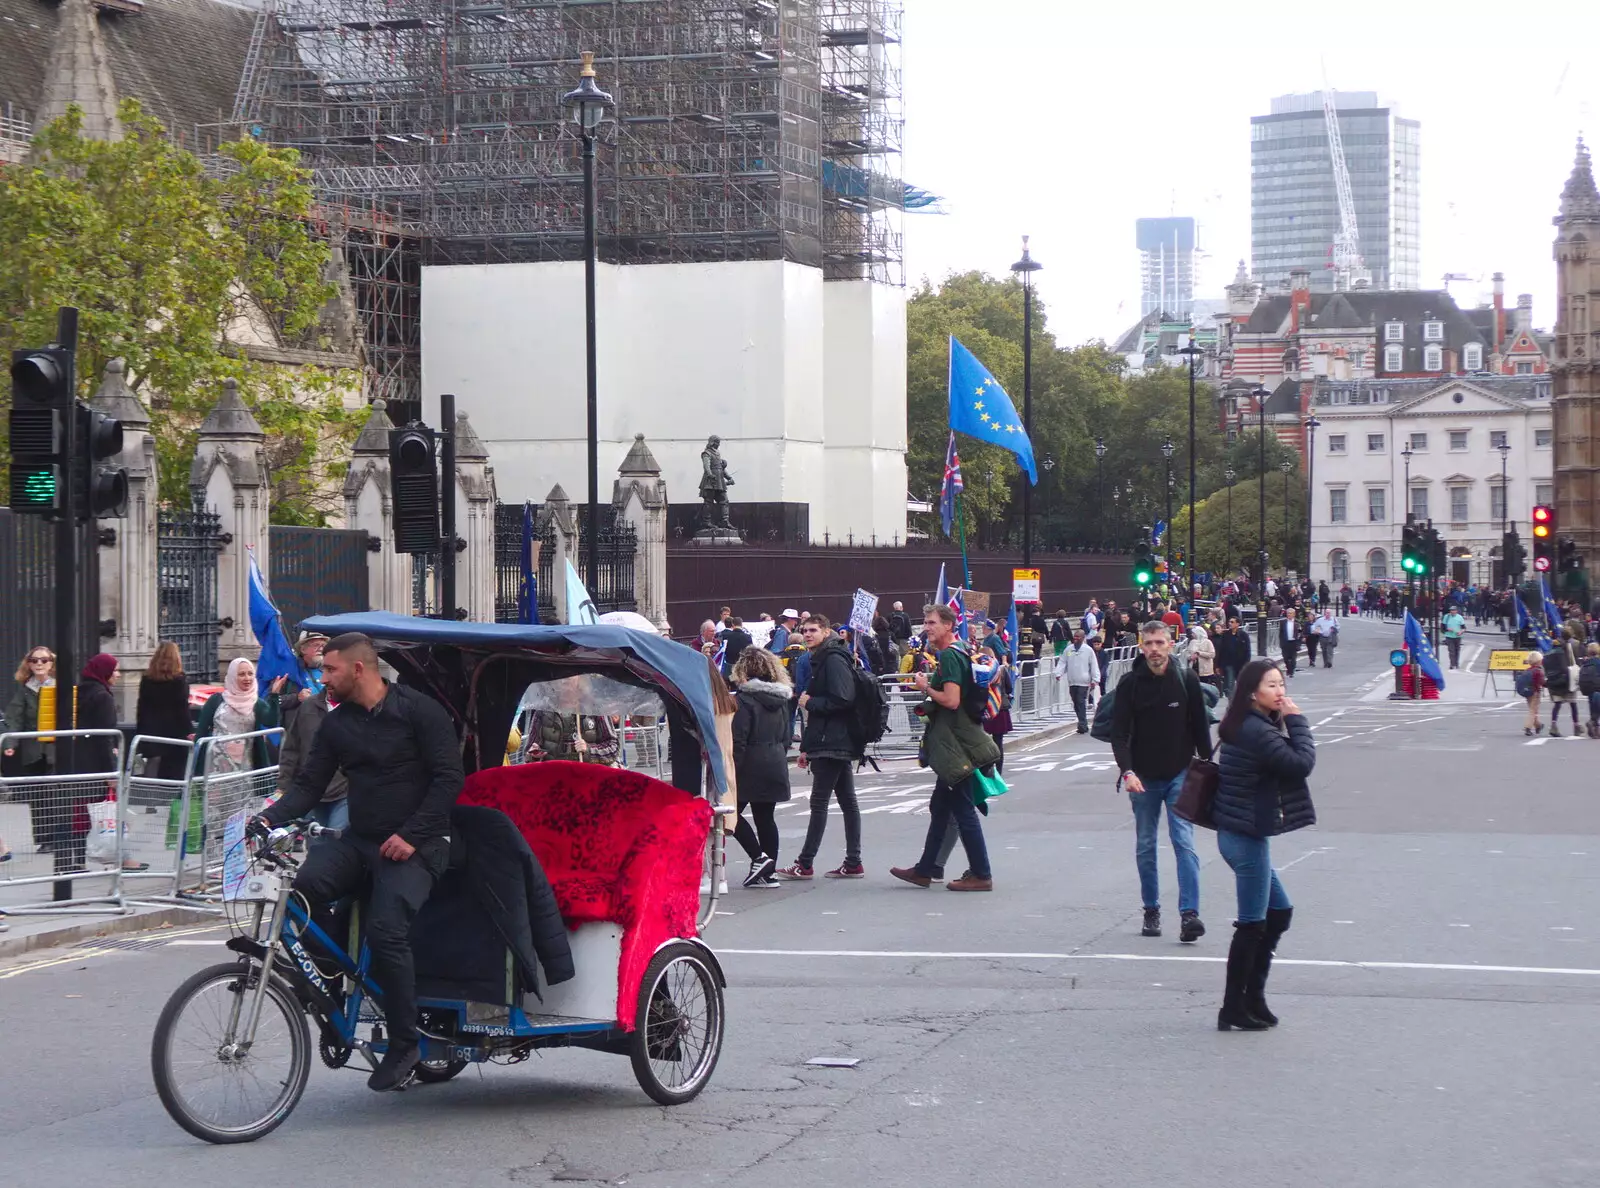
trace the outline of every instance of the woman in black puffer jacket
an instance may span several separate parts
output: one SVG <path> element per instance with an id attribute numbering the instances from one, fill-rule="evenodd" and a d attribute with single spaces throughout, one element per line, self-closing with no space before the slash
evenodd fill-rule
<path id="1" fill-rule="evenodd" d="M 775 656 L 761 648 L 746 648 L 731 673 L 736 693 L 737 710 L 732 725 L 733 751 L 736 774 L 739 813 L 734 836 L 751 860 L 750 870 L 742 885 L 747 888 L 771 888 L 779 885 L 774 876 L 779 849 L 779 834 L 775 818 L 775 805 L 790 800 L 791 792 L 787 752 L 792 738 L 789 707 L 794 694 L 789 677 Z M 744 816 L 748 805 L 754 826 Z"/>
<path id="2" fill-rule="evenodd" d="M 1282 669 L 1273 660 L 1257 659 L 1243 668 L 1220 728 L 1220 781 L 1213 808 L 1219 851 L 1236 875 L 1238 906 L 1234 937 L 1228 956 L 1224 1004 L 1218 1014 L 1218 1029 L 1263 1030 L 1279 1022 L 1265 1002 L 1264 990 L 1276 944 L 1290 925 L 1293 908 L 1270 859 L 1269 837 L 1316 824 L 1307 779 L 1315 764 L 1315 745 L 1307 721 L 1287 693 Z"/>

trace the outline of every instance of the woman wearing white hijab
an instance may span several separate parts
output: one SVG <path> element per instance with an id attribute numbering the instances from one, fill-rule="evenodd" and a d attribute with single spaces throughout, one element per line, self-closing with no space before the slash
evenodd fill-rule
<path id="1" fill-rule="evenodd" d="M 202 708 L 195 735 L 197 741 L 250 733 L 275 727 L 280 723 L 274 701 L 261 697 L 252 661 L 241 657 L 231 661 L 226 674 L 223 691 L 210 697 Z M 225 743 L 212 754 L 210 745 L 206 744 L 196 766 L 197 774 L 212 774 L 269 767 L 273 763 L 264 736 L 252 740 Z"/>

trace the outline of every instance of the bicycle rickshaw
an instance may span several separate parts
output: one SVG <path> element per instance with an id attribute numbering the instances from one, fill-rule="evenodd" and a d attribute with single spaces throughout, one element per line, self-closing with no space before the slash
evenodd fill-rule
<path id="1" fill-rule="evenodd" d="M 378 613 L 317 616 L 303 625 L 333 636 L 353 630 L 369 635 L 401 682 L 426 691 L 449 710 L 460 734 L 468 780 L 452 816 L 452 863 L 412 928 L 423 1060 L 414 1076 L 423 1084 L 447 1081 L 473 1062 L 517 1063 L 543 1048 L 576 1047 L 629 1056 L 640 1086 L 661 1105 L 688 1102 L 707 1085 L 721 1051 L 725 977 L 700 933 L 713 916 L 723 872 L 720 819 L 734 810 L 717 804 L 728 783 L 716 733 L 708 665 L 697 651 L 651 634 L 610 625 L 536 626 L 450 622 Z M 325 831 L 307 821 L 284 825 L 258 845 L 244 842 L 242 811 L 232 825 L 225 889 L 234 959 L 196 972 L 169 998 L 152 1037 L 152 1069 L 161 1100 L 178 1124 L 215 1144 L 252 1141 L 284 1122 L 304 1092 L 312 1060 L 312 1020 L 322 1063 L 340 1069 L 356 1054 L 374 1068 L 385 1050 L 381 987 L 370 978 L 357 903 L 340 925 L 317 918 L 291 886 L 297 848 Z M 606 705 L 644 695 L 668 719 L 674 742 L 673 784 L 634 771 L 565 761 L 502 766 L 509 730 L 530 684 L 567 681 L 577 700 Z M 518 870 L 533 914 L 546 881 L 565 928 L 552 929 L 565 943 L 536 953 L 473 893 L 484 877 L 484 857 L 456 836 L 468 819 L 497 826 L 526 857 Z M 702 907 L 702 879 L 710 853 L 709 903 Z M 697 792 L 705 772 L 710 800 Z"/>

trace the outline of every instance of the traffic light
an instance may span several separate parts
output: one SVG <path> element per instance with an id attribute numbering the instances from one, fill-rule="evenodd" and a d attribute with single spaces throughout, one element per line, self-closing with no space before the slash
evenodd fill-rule
<path id="1" fill-rule="evenodd" d="M 1448 569 L 1448 547 L 1447 542 L 1430 522 L 1426 530 L 1428 573 L 1435 575 L 1444 575 Z"/>
<path id="2" fill-rule="evenodd" d="M 1504 533 L 1502 539 L 1502 564 L 1505 575 L 1514 581 L 1525 572 L 1526 556 L 1518 534 L 1514 529 Z"/>
<path id="3" fill-rule="evenodd" d="M 1410 575 L 1423 576 L 1427 570 L 1424 553 L 1421 528 L 1409 519 L 1403 527 L 1401 565 L 1404 572 Z"/>
<path id="4" fill-rule="evenodd" d="M 100 518 L 120 518 L 126 516 L 128 497 L 128 474 L 126 468 L 99 465 L 100 461 L 120 454 L 123 448 L 123 426 L 121 421 L 99 413 L 83 402 L 76 402 L 75 414 L 77 418 L 76 453 L 70 469 L 76 497 L 75 512 L 79 522 Z"/>
<path id="5" fill-rule="evenodd" d="M 70 352 L 54 346 L 13 351 L 11 368 L 12 400 L 10 415 L 10 509 L 19 514 L 53 516 L 61 504 L 63 472 L 65 468 L 66 418 L 73 406 L 73 360 Z"/>
<path id="6" fill-rule="evenodd" d="M 1559 541 L 1558 547 L 1557 566 L 1558 571 L 1563 573 L 1576 571 L 1582 568 L 1582 563 L 1578 553 L 1576 541 L 1570 538 L 1566 538 Z"/>
<path id="7" fill-rule="evenodd" d="M 1156 563 L 1147 544 L 1141 544 L 1134 560 L 1132 571 L 1132 582 L 1136 589 L 1143 590 L 1148 588 L 1154 581 L 1156 572 Z"/>
<path id="8" fill-rule="evenodd" d="M 414 424 L 404 428 L 392 430 L 390 436 L 390 472 L 395 550 L 402 553 L 438 553 L 441 541 L 438 477 L 436 467 L 437 445 L 434 431 L 425 426 Z"/>
<path id="9" fill-rule="evenodd" d="M 1554 534 L 1556 527 L 1555 509 L 1548 505 L 1535 505 L 1532 510 L 1533 560 L 1533 567 L 1536 572 L 1545 573 L 1551 570 L 1554 558 Z"/>

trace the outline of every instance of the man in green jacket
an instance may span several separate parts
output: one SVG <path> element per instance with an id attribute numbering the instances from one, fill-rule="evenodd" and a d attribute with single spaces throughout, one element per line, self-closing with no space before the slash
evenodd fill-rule
<path id="1" fill-rule="evenodd" d="M 939 869 L 938 852 L 950 820 L 954 817 L 968 860 L 968 874 L 947 884 L 949 891 L 992 891 L 992 875 L 972 785 L 976 770 L 999 761 L 1000 750 L 979 723 L 983 698 L 978 697 L 970 657 L 955 636 L 955 614 L 947 605 L 931 604 L 925 607 L 923 622 L 928 648 L 938 654 L 933 674 L 915 674 L 915 685 L 930 699 L 918 710 L 927 718 L 921 762 L 934 770 L 937 779 L 930 802 L 930 822 L 922 857 L 914 868 L 890 868 L 892 876 L 921 887 L 929 887 Z"/>

